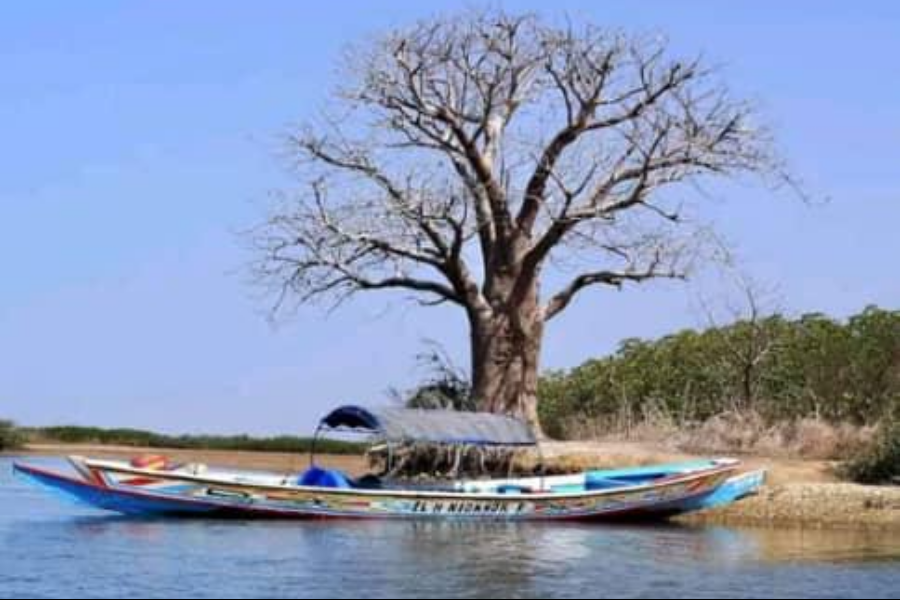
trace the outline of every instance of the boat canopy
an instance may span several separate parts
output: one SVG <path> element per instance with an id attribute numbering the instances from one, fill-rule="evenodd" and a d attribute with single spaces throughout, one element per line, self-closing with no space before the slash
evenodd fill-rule
<path id="1" fill-rule="evenodd" d="M 369 408 L 349 405 L 337 408 L 321 420 L 319 428 L 334 431 L 352 431 L 379 435 L 389 442 L 417 442 L 487 446 L 532 446 L 536 444 L 536 438 L 526 423 L 510 417 L 487 413 L 463 412 L 437 409 L 432 410 L 391 407 Z"/>

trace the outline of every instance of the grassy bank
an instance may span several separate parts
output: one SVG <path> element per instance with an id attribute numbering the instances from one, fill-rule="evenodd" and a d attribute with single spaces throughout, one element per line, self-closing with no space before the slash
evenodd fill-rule
<path id="1" fill-rule="evenodd" d="M 119 428 L 109 429 L 90 427 L 60 426 L 58 427 L 30 428 L 21 430 L 21 437 L 27 444 L 73 444 L 111 446 L 156 449 L 244 451 L 301 454 L 308 453 L 312 448 L 313 438 L 292 436 L 254 437 L 243 435 L 226 436 L 204 435 L 168 435 L 144 430 Z M 357 443 L 325 439 L 318 442 L 317 451 L 330 454 L 359 454 L 365 449 Z"/>

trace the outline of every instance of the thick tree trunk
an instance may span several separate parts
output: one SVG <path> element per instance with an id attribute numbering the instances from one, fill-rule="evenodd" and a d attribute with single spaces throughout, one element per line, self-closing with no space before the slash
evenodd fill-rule
<path id="1" fill-rule="evenodd" d="M 506 310 L 495 310 L 471 319 L 471 345 L 473 394 L 481 410 L 514 416 L 527 422 L 539 437 L 544 438 L 538 417 L 537 392 L 541 348 L 544 322 L 535 294 L 527 300 Z"/>

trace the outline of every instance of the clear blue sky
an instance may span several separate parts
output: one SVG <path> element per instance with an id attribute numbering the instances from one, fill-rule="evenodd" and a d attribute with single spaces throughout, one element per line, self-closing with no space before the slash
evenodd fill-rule
<path id="1" fill-rule="evenodd" d="M 416 377 L 413 357 L 424 337 L 442 340 L 464 362 L 464 321 L 451 311 L 417 309 L 387 296 L 370 296 L 328 316 L 319 308 L 304 309 L 291 321 L 273 330 L 262 316 L 266 306 L 244 282 L 239 268 L 247 260 L 233 233 L 255 221 L 267 192 L 283 183 L 272 139 L 290 123 L 302 120 L 326 101 L 336 56 L 345 43 L 438 10 L 454 10 L 458 2 L 307 3 L 303 2 L 12 2 L 0 9 L 0 395 L 0 414 L 27 424 L 71 423 L 136 426 L 169 430 L 254 433 L 306 431 L 318 414 L 336 402 L 381 402 L 386 387 L 409 385 Z M 756 277 L 778 285 L 783 305 L 793 313 L 816 310 L 842 317 L 871 303 L 900 308 L 900 76 L 900 4 L 893 2 L 684 2 L 558 1 L 559 13 L 638 31 L 663 31 L 686 53 L 702 52 L 722 65 L 732 87 L 762 103 L 786 153 L 814 193 L 831 196 L 828 206 L 813 207 L 748 186 L 730 189 L 728 202 L 714 206 L 712 215 Z M 550 328 L 544 360 L 549 367 L 567 367 L 612 349 L 623 337 L 660 335 L 699 322 L 687 290 L 670 285 L 620 293 L 598 291 L 583 298 Z M 548 3 L 499 2 L 513 11 Z"/>

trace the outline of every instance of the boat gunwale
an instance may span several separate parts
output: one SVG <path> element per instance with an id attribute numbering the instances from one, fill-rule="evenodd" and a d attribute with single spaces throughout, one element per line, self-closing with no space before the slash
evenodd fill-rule
<path id="1" fill-rule="evenodd" d="M 332 488 L 283 484 L 279 485 L 262 483 L 237 482 L 205 477 L 187 473 L 165 472 L 130 467 L 121 463 L 71 456 L 70 460 L 80 461 L 89 468 L 129 475 L 146 477 L 163 481 L 169 480 L 247 490 L 258 490 L 342 496 L 393 497 L 416 499 L 445 499 L 514 502 L 585 499 L 612 495 L 637 493 L 654 489 L 663 489 L 724 474 L 736 474 L 742 464 L 738 461 L 729 459 L 728 463 L 701 470 L 674 475 L 661 481 L 579 492 L 543 492 L 508 494 L 484 492 L 376 489 L 354 488 Z M 128 485 L 123 483 L 117 483 L 117 489 Z"/>

